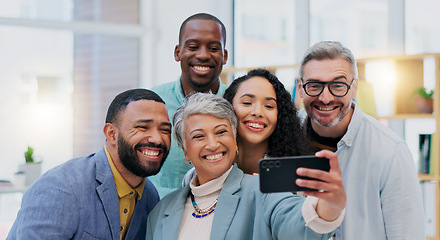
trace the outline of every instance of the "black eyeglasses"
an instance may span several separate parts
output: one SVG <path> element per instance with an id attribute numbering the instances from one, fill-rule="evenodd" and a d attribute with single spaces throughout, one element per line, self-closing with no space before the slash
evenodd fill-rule
<path id="1" fill-rule="evenodd" d="M 344 97 L 352 86 L 355 81 L 355 79 L 353 79 L 351 84 L 349 86 L 347 83 L 341 82 L 320 82 L 314 81 L 303 83 L 303 79 L 301 79 L 301 84 L 304 89 L 306 94 L 310 96 L 314 97 L 318 96 L 323 92 L 325 85 L 328 85 L 328 88 L 331 94 L 336 97 Z"/>

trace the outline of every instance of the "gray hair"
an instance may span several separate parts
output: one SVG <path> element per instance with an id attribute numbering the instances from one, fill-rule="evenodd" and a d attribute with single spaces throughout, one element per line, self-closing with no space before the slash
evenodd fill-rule
<path id="1" fill-rule="evenodd" d="M 353 77 L 357 79 L 358 73 L 356 60 L 352 52 L 347 48 L 343 46 L 340 42 L 334 41 L 322 41 L 315 44 L 307 50 L 305 54 L 301 63 L 299 73 L 301 78 L 303 78 L 304 72 L 304 68 L 307 63 L 312 60 L 336 59 L 340 58 L 344 59 L 351 65 Z"/>
<path id="2" fill-rule="evenodd" d="M 232 105 L 228 101 L 221 97 L 210 93 L 202 93 L 198 92 L 191 95 L 185 100 L 183 104 L 179 107 L 174 115 L 173 119 L 174 127 L 173 134 L 178 144 L 181 148 L 186 149 L 186 145 L 184 139 L 184 123 L 187 118 L 192 115 L 199 114 L 208 114 L 216 117 L 222 119 L 227 119 L 232 126 L 233 132 L 235 136 L 238 123 L 238 119 Z"/>

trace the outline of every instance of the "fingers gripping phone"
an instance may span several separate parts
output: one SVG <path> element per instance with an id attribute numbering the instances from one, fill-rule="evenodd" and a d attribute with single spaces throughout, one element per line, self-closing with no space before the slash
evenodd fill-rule
<path id="1" fill-rule="evenodd" d="M 311 178 L 299 176 L 296 173 L 297 168 L 302 167 L 322 170 L 328 172 L 330 169 L 329 159 L 325 158 L 320 158 L 313 156 L 294 156 L 290 157 L 277 157 L 260 159 L 259 164 L 260 191 L 264 193 L 281 192 L 313 191 L 317 189 L 310 189 L 296 185 L 295 181 L 297 178 L 306 179 L 311 179 Z"/>

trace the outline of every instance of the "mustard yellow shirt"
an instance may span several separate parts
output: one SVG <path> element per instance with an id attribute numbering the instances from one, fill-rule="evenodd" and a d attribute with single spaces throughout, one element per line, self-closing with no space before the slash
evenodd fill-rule
<path id="1" fill-rule="evenodd" d="M 145 183 L 145 178 L 135 189 L 131 188 L 129 184 L 123 178 L 116 168 L 110 155 L 106 147 L 104 147 L 108 162 L 115 180 L 116 188 L 118 193 L 120 216 L 120 240 L 125 239 L 126 234 L 130 224 L 135 207 L 136 201 L 137 200 L 141 199 Z"/>

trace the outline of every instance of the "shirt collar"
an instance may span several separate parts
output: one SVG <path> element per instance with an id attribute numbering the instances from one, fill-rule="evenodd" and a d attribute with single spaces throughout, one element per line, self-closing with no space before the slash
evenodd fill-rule
<path id="1" fill-rule="evenodd" d="M 133 189 L 124 179 L 116 168 L 110 155 L 106 146 L 104 146 L 105 151 L 109 165 L 111 169 L 113 176 L 115 180 L 116 190 L 117 188 L 118 196 L 121 198 L 128 195 L 132 195 L 130 193 L 136 192 L 138 200 L 141 199 L 145 183 L 145 177 L 142 181 L 140 185 Z"/>
<path id="2" fill-rule="evenodd" d="M 183 103 L 183 102 L 185 99 L 181 83 L 181 75 L 175 83 L 174 92 L 174 93 L 179 103 Z M 219 76 L 219 88 L 216 94 L 216 95 L 221 96 L 223 96 L 226 89 L 227 89 L 227 85 L 223 84 Z"/>
<path id="3" fill-rule="evenodd" d="M 350 147 L 351 147 L 356 136 L 359 130 L 361 124 L 362 112 L 354 101 L 352 101 L 353 114 L 350 120 L 347 131 L 342 138 L 338 145 L 341 144 L 345 144 Z"/>
<path id="4" fill-rule="evenodd" d="M 194 196 L 200 196 L 207 195 L 222 189 L 223 186 L 233 167 L 233 165 L 231 165 L 231 167 L 223 174 L 219 177 L 211 180 L 202 185 L 198 185 L 198 176 L 196 175 L 193 177 L 190 183 L 190 187 L 192 192 Z"/>

